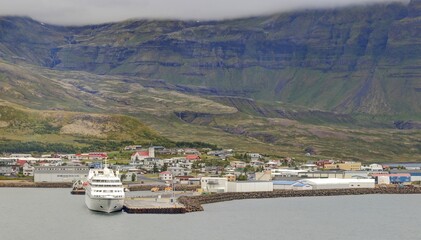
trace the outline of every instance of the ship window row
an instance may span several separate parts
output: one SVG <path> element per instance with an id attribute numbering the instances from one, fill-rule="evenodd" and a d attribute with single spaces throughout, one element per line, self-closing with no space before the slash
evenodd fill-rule
<path id="1" fill-rule="evenodd" d="M 92 184 L 92 186 L 97 187 L 118 187 L 122 185 L 120 184 L 107 185 L 99 184 Z"/>
<path id="2" fill-rule="evenodd" d="M 93 190 L 93 192 L 102 192 L 106 193 L 119 192 L 124 192 L 121 190 Z"/>
<path id="3" fill-rule="evenodd" d="M 118 180 L 94 180 L 91 182 L 104 182 L 113 183 L 117 183 L 121 181 Z"/>
<path id="4" fill-rule="evenodd" d="M 99 195 L 93 195 L 93 197 L 100 198 L 104 197 L 103 196 Z M 121 195 L 116 195 L 115 197 L 119 198 L 123 198 L 123 196 Z"/>

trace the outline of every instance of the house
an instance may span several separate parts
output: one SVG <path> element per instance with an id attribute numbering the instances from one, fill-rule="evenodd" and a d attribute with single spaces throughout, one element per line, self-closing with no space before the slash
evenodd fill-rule
<path id="1" fill-rule="evenodd" d="M 24 176 L 34 176 L 34 169 L 36 169 L 32 166 L 31 166 L 27 163 L 25 163 L 22 168 L 22 172 Z"/>
<path id="2" fill-rule="evenodd" d="M 195 154 L 188 154 L 190 155 L 186 155 L 185 158 L 187 161 L 192 161 L 201 160 L 200 156 Z"/>
<path id="3" fill-rule="evenodd" d="M 25 158 L 29 158 L 33 156 L 30 154 L 12 154 L 8 157 L 12 158 L 16 158 L 18 159 Z"/>
<path id="4" fill-rule="evenodd" d="M 235 168 L 245 168 L 247 165 L 247 163 L 242 161 L 232 161 L 230 162 L 230 166 L 231 166 Z"/>
<path id="5" fill-rule="evenodd" d="M 325 165 L 332 164 L 336 161 L 333 160 L 320 160 L 314 163 L 316 164 L 318 168 L 324 169 L 325 167 Z"/>
<path id="6" fill-rule="evenodd" d="M 183 168 L 183 167 L 176 166 L 174 167 L 168 167 L 167 170 L 174 176 L 186 176 L 190 174 L 191 172 L 191 170 Z"/>
<path id="7" fill-rule="evenodd" d="M 127 146 L 123 149 L 127 151 L 134 150 L 140 150 L 142 147 L 142 145 L 129 145 L 131 146 Z"/>
<path id="8" fill-rule="evenodd" d="M 173 180 L 173 176 L 171 172 L 169 171 L 164 171 L 160 173 L 159 174 L 159 179 L 165 181 L 171 181 Z"/>
<path id="9" fill-rule="evenodd" d="M 299 167 L 302 169 L 309 170 L 311 171 L 316 170 L 318 166 L 316 164 L 308 163 L 306 164 L 304 164 Z"/>
<path id="10" fill-rule="evenodd" d="M 5 176 L 16 175 L 18 172 L 18 168 L 17 166 L 5 165 L 0 165 L 0 176 Z"/>
<path id="11" fill-rule="evenodd" d="M 266 164 L 264 162 L 257 160 L 251 160 L 250 162 L 250 166 L 258 168 L 256 167 L 262 167 Z"/>
<path id="12" fill-rule="evenodd" d="M 265 170 L 269 170 L 278 168 L 279 164 L 280 166 L 279 160 L 278 162 L 274 161 L 270 161 L 266 163 L 265 164 Z"/>
<path id="13" fill-rule="evenodd" d="M 383 166 L 379 164 L 369 164 L 371 165 L 366 165 L 361 167 L 361 170 L 368 171 L 383 171 Z"/>
<path id="14" fill-rule="evenodd" d="M 187 185 L 190 184 L 190 179 L 195 178 L 192 176 L 176 176 L 175 178 L 177 183 L 183 184 Z"/>
<path id="15" fill-rule="evenodd" d="M 88 159 L 91 160 L 105 160 L 109 157 L 108 156 L 106 152 L 92 152 L 88 153 Z"/>
<path id="16" fill-rule="evenodd" d="M 231 173 L 227 174 L 223 176 L 226 177 L 229 182 L 233 182 L 236 181 L 236 175 Z"/>
<path id="17" fill-rule="evenodd" d="M 247 157 L 248 155 L 252 161 L 254 160 L 258 160 L 262 158 L 262 156 L 258 153 L 247 153 Z"/>
<path id="18" fill-rule="evenodd" d="M 201 153 L 196 149 L 191 148 L 188 148 L 184 149 L 184 154 L 189 155 L 198 155 Z"/>

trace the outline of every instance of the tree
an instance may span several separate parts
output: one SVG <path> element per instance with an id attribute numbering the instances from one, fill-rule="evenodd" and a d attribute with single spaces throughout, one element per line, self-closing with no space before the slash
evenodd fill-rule
<path id="1" fill-rule="evenodd" d="M 152 169 L 153 173 L 157 173 L 158 172 L 158 168 L 156 164 L 157 163 L 154 163 L 153 167 L 153 171 Z"/>
<path id="2" fill-rule="evenodd" d="M 126 177 L 127 176 L 124 172 L 120 177 L 121 181 L 123 181 Z"/>
<path id="3" fill-rule="evenodd" d="M 247 179 L 247 175 L 246 174 L 242 174 L 238 176 L 237 180 L 240 181 L 246 181 Z"/>
<path id="4" fill-rule="evenodd" d="M 136 181 L 136 174 L 134 173 L 132 173 L 131 177 L 131 181 L 134 182 Z"/>
<path id="5" fill-rule="evenodd" d="M 161 169 L 161 172 L 166 171 L 167 171 L 168 165 L 169 164 L 165 163 L 164 164 Z"/>

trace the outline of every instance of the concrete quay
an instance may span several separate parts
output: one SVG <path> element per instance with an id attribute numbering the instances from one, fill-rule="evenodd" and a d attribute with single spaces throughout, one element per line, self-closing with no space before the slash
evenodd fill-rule
<path id="1" fill-rule="evenodd" d="M 124 204 L 123 211 L 128 213 L 143 214 L 179 214 L 186 213 L 186 208 L 182 204 L 170 202 L 170 199 L 164 198 L 159 199 L 145 198 L 140 199 L 126 199 Z"/>

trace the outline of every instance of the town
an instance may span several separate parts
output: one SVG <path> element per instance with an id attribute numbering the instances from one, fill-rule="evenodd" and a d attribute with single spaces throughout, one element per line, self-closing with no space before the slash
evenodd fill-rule
<path id="1" fill-rule="evenodd" d="M 416 186 L 420 184 L 421 178 L 421 164 L 412 163 L 378 164 L 364 165 L 360 162 L 333 160 L 316 160 L 312 162 L 299 162 L 292 158 L 273 159 L 258 153 L 238 153 L 232 149 L 214 150 L 207 148 L 166 148 L 162 146 L 156 146 L 144 147 L 140 145 L 125 146 L 120 152 L 131 158 L 122 163 L 115 160 L 106 152 L 94 152 L 75 154 L 48 154 L 35 157 L 30 154 L 10 154 L 0 158 L 0 173 L 1 179 L 24 179 L 38 183 L 70 183 L 86 178 L 90 168 L 100 168 L 105 160 L 112 163 L 111 168 L 120 172 L 119 176 L 123 183 L 150 186 L 175 184 L 196 187 L 199 192 L 248 192 L 271 191 L 279 189 L 288 190 L 334 189 L 363 188 Z"/>

